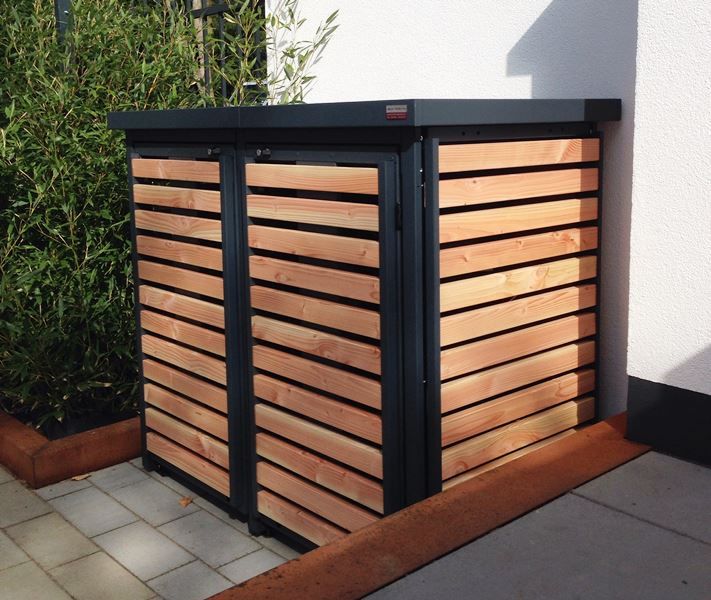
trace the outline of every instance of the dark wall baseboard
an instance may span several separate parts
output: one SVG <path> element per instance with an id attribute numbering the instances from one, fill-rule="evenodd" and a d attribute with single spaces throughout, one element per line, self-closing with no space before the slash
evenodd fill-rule
<path id="1" fill-rule="evenodd" d="M 628 424 L 627 437 L 631 440 L 651 445 L 655 449 L 690 460 L 711 464 L 711 396 L 689 390 L 630 376 L 628 386 Z"/>

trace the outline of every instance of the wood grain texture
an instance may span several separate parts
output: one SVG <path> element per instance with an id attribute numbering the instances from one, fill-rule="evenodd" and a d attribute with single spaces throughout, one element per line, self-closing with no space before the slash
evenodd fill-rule
<path id="1" fill-rule="evenodd" d="M 380 316 L 378 312 L 320 299 L 266 287 L 255 285 L 250 288 L 251 304 L 253 308 L 277 314 L 376 339 L 380 339 Z"/>
<path id="2" fill-rule="evenodd" d="M 441 352 L 441 381 L 525 356 L 594 335 L 596 331 L 596 319 L 593 311 L 577 315 L 569 316 L 553 321 L 448 349 Z"/>
<path id="3" fill-rule="evenodd" d="M 222 271 L 223 267 L 223 258 L 221 249 L 142 235 L 137 235 L 136 240 L 136 250 L 139 255 L 144 255 L 215 270 Z"/>
<path id="4" fill-rule="evenodd" d="M 200 327 L 151 311 L 140 310 L 141 327 L 145 330 L 167 337 L 170 339 L 225 357 L 225 335 Z"/>
<path id="5" fill-rule="evenodd" d="M 346 532 L 334 526 L 303 509 L 263 490 L 258 492 L 257 497 L 258 511 L 262 514 L 317 545 L 322 546 L 345 536 Z"/>
<path id="6" fill-rule="evenodd" d="M 367 411 L 345 404 L 262 374 L 256 374 L 254 378 L 254 395 L 258 398 L 308 417 L 312 419 L 377 444 L 382 444 L 382 424 L 379 416 Z"/>
<path id="7" fill-rule="evenodd" d="M 254 255 L 249 257 L 250 274 L 253 278 L 305 289 L 351 298 L 377 304 L 380 300 L 379 285 L 379 279 L 374 276 L 355 273 L 329 268 L 303 264 L 295 262 Z"/>
<path id="8" fill-rule="evenodd" d="M 337 464 L 264 433 L 258 433 L 256 437 L 256 447 L 258 455 L 291 471 L 307 479 L 325 487 L 382 514 L 383 510 L 383 490 L 382 485 Z"/>
<path id="9" fill-rule="evenodd" d="M 144 334 L 141 339 L 143 353 L 221 384 L 226 385 L 226 369 L 224 360 L 216 359 L 204 354 L 155 337 L 150 335 Z"/>
<path id="10" fill-rule="evenodd" d="M 351 167 L 258 163 L 250 163 L 245 165 L 247 185 L 253 187 L 277 188 L 363 194 L 374 195 L 378 193 L 378 169 L 373 167 Z"/>
<path id="11" fill-rule="evenodd" d="M 224 298 L 223 278 L 196 272 L 176 267 L 151 262 L 144 260 L 138 260 L 138 277 L 145 280 L 193 292 L 221 300 Z"/>
<path id="12" fill-rule="evenodd" d="M 588 397 L 578 400 L 570 401 L 463 442 L 445 449 L 442 455 L 442 478 L 445 480 L 509 453 L 592 419 L 594 415 L 594 398 Z"/>
<path id="13" fill-rule="evenodd" d="M 138 178 L 156 179 L 210 183 L 220 183 L 219 162 L 209 161 L 161 159 L 132 158 L 131 163 L 132 176 Z"/>
<path id="14" fill-rule="evenodd" d="M 489 143 L 445 144 L 439 146 L 439 173 L 445 173 L 494 169 L 524 167 L 599 161 L 599 138 L 588 138 L 586 139 L 569 139 L 495 142 Z"/>
<path id="15" fill-rule="evenodd" d="M 224 308 L 220 305 L 146 285 L 140 285 L 139 290 L 139 302 L 144 305 L 220 328 L 224 329 Z"/>
<path id="16" fill-rule="evenodd" d="M 445 416 L 442 419 L 442 445 L 447 446 L 537 412 L 594 391 L 595 385 L 595 371 L 591 369 L 582 369 L 544 382 Z"/>
<path id="17" fill-rule="evenodd" d="M 228 446 L 212 437 L 171 417 L 167 414 L 152 408 L 147 408 L 145 412 L 146 426 L 167 438 L 185 447 L 206 459 L 224 468 L 229 470 L 229 463 Z"/>
<path id="18" fill-rule="evenodd" d="M 515 200 L 551 196 L 563 194 L 578 194 L 598 190 L 598 169 L 589 168 L 585 169 L 569 169 L 550 171 L 468 177 L 439 181 L 439 208 L 449 208 Z"/>
<path id="19" fill-rule="evenodd" d="M 149 359 L 143 359 L 143 374 L 145 378 L 184 395 L 223 413 L 227 413 L 227 395 L 225 389 L 190 376 L 167 366 Z"/>
<path id="20" fill-rule="evenodd" d="M 158 456 L 224 495 L 229 497 L 230 493 L 229 475 L 227 471 L 161 436 L 149 431 L 146 436 L 147 450 Z"/>
<path id="21" fill-rule="evenodd" d="M 288 439 L 309 449 L 331 458 L 379 479 L 382 479 L 382 454 L 378 449 L 327 429 L 264 404 L 256 404 L 255 409 L 255 417 L 257 426 L 270 432 Z"/>
<path id="22" fill-rule="evenodd" d="M 261 345 L 253 347 L 253 361 L 255 367 L 310 386 L 348 399 L 371 408 L 380 409 L 381 405 L 381 388 L 380 383 L 374 380 L 336 368 L 319 363 Z"/>
<path id="23" fill-rule="evenodd" d="M 519 263 L 534 261 L 591 250 L 597 248 L 598 227 L 585 227 L 568 229 L 525 236 L 515 237 L 489 242 L 482 242 L 465 246 L 443 249 L 440 253 L 440 277 L 443 278 L 503 267 Z"/>
<path id="24" fill-rule="evenodd" d="M 190 209 L 221 214 L 221 207 L 220 192 L 215 190 L 206 190 L 155 185 L 135 184 L 133 188 L 133 199 L 135 203 L 146 204 L 175 208 Z"/>
<path id="25" fill-rule="evenodd" d="M 257 483 L 337 525 L 349 531 L 354 531 L 377 521 L 377 516 L 336 495 L 312 484 L 286 471 L 261 460 L 257 465 Z"/>
<path id="26" fill-rule="evenodd" d="M 588 308 L 594 306 L 596 301 L 596 286 L 592 284 L 568 287 L 527 297 L 443 317 L 440 324 L 441 345 L 444 346 L 550 318 Z"/>
<path id="27" fill-rule="evenodd" d="M 302 351 L 379 375 L 381 371 L 381 353 L 379 347 L 310 328 L 261 316 L 253 316 L 252 321 L 252 334 L 254 338 L 280 345 L 292 349 Z"/>
<path id="28" fill-rule="evenodd" d="M 585 198 L 535 203 L 488 209 L 477 210 L 441 215 L 439 220 L 440 242 L 444 243 L 519 232 L 595 220 L 598 215 L 598 198 Z"/>
<path id="29" fill-rule="evenodd" d="M 249 217 L 319 225 L 368 231 L 378 231 L 379 227 L 378 206 L 373 204 L 322 200 L 318 199 L 294 198 L 278 196 L 247 194 L 247 212 Z"/>
<path id="30" fill-rule="evenodd" d="M 441 400 L 441 411 L 445 413 L 511 390 L 590 364 L 595 361 L 595 341 L 586 341 L 571 344 L 500 366 L 489 369 L 447 382 L 442 385 Z"/>
<path id="31" fill-rule="evenodd" d="M 136 228 L 140 230 L 147 230 L 217 242 L 222 240 L 221 222 L 216 219 L 210 219 L 137 209 L 134 214 Z"/>

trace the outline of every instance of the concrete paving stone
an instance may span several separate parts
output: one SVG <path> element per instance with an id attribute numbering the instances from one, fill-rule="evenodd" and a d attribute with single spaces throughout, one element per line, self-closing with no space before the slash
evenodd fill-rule
<path id="1" fill-rule="evenodd" d="M 51 508 L 45 501 L 40 498 L 18 481 L 11 481 L 0 485 L 0 527 L 7 527 L 36 517 L 51 512 Z"/>
<path id="2" fill-rule="evenodd" d="M 152 478 L 147 478 L 146 480 L 112 491 L 111 495 L 140 516 L 151 525 L 158 526 L 197 511 L 200 509 L 192 503 L 185 507 L 180 504 L 181 495 Z"/>
<path id="3" fill-rule="evenodd" d="M 0 532 L 0 571 L 20 564 L 29 560 L 29 557 L 23 552 L 21 548 L 14 543 L 10 538 L 1 531 Z"/>
<path id="4" fill-rule="evenodd" d="M 238 559 L 220 568 L 219 572 L 236 584 L 241 583 L 284 563 L 286 559 L 265 548 L 263 548 Z"/>
<path id="5" fill-rule="evenodd" d="M 214 568 L 224 565 L 258 549 L 262 548 L 254 539 L 242 534 L 212 515 L 204 511 L 200 511 L 162 526 L 159 530 Z"/>
<path id="6" fill-rule="evenodd" d="M 131 523 L 137 521 L 138 517 L 100 490 L 93 486 L 76 492 L 50 500 L 50 504 L 71 523 L 87 536 L 92 537 Z"/>
<path id="7" fill-rule="evenodd" d="M 0 597 L 4 600 L 71 600 L 70 596 L 63 590 L 33 562 L 30 561 L 0 572 Z"/>
<path id="8" fill-rule="evenodd" d="M 654 452 L 650 452 L 577 489 L 574 493 L 705 542 L 711 543 L 711 469 Z"/>
<path id="9" fill-rule="evenodd" d="M 407 576 L 367 597 L 379 600 L 399 599 L 420 600 L 435 598 L 468 598 L 475 591 L 476 597 L 491 600 L 517 598 L 529 600 L 567 600 L 577 598 L 588 600 L 667 600 L 671 599 L 708 600 L 711 587 L 711 546 L 685 537 L 574 495 L 568 494 Z"/>
<path id="10" fill-rule="evenodd" d="M 69 479 L 64 481 L 41 488 L 35 491 L 38 495 L 46 500 L 53 499 L 77 491 L 84 489 L 91 486 L 90 480 L 86 479 L 75 481 Z"/>
<path id="11" fill-rule="evenodd" d="M 133 465 L 133 466 L 142 470 L 143 470 L 143 461 L 142 457 L 138 457 L 129 461 L 129 463 Z"/>
<path id="12" fill-rule="evenodd" d="M 260 544 L 286 559 L 289 560 L 295 559 L 301 556 L 302 554 L 273 537 L 259 536 L 256 539 Z"/>
<path id="13" fill-rule="evenodd" d="M 103 490 L 109 492 L 119 488 L 139 482 L 148 478 L 148 476 L 144 471 L 140 470 L 128 463 L 122 463 L 98 471 L 91 474 L 90 479 L 91 483 Z"/>
<path id="14" fill-rule="evenodd" d="M 197 494 L 185 486 L 166 475 L 161 475 L 154 471 L 148 474 L 160 483 L 171 489 L 182 496 L 189 496 L 195 498 Z"/>
<path id="15" fill-rule="evenodd" d="M 230 581 L 200 561 L 194 561 L 148 582 L 154 591 L 167 600 L 202 600 L 234 586 Z"/>
<path id="16" fill-rule="evenodd" d="M 246 522 L 243 522 L 236 518 L 232 518 L 228 513 L 217 506 L 209 500 L 200 496 L 194 497 L 194 503 L 201 508 L 220 519 L 227 524 L 244 534 L 249 536 L 248 526 Z"/>
<path id="17" fill-rule="evenodd" d="M 19 524 L 7 529 L 8 535 L 29 555 L 44 569 L 50 569 L 96 552 L 99 548 L 56 513 L 51 513 Z"/>
<path id="18" fill-rule="evenodd" d="M 0 484 L 6 483 L 14 480 L 14 476 L 11 473 L 1 466 L 0 467 Z"/>
<path id="19" fill-rule="evenodd" d="M 195 558 L 168 538 L 144 522 L 139 521 L 96 537 L 94 541 L 110 555 L 142 580 L 146 581 L 195 560 Z"/>
<path id="20" fill-rule="evenodd" d="M 103 552 L 99 552 L 51 570 L 49 574 L 77 600 L 146 600 L 155 596 L 154 592 L 147 587 L 123 567 Z"/>

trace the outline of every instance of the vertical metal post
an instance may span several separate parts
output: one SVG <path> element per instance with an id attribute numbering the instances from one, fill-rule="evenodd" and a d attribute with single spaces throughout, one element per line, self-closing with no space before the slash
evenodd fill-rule
<path id="1" fill-rule="evenodd" d="M 55 0 L 54 7 L 55 5 L 55 14 L 56 26 L 60 40 L 62 39 L 69 25 L 71 10 L 71 0 Z"/>

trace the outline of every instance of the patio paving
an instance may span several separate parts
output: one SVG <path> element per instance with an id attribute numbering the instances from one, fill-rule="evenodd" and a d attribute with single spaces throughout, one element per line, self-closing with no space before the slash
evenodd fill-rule
<path id="1" fill-rule="evenodd" d="M 296 557 L 298 553 L 274 539 L 250 536 L 245 524 L 230 518 L 226 513 L 171 479 L 143 471 L 139 459 L 99 471 L 80 481 L 67 480 L 32 492 L 0 466 L 0 598 L 4 600 L 87 599 L 201 600 Z M 194 501 L 184 507 L 179 501 L 187 495 Z"/>

